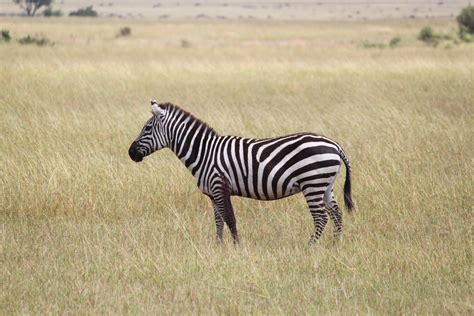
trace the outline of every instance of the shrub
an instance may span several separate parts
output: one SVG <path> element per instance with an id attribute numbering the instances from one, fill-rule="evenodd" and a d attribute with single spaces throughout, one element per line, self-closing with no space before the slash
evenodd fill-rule
<path id="1" fill-rule="evenodd" d="M 393 38 L 392 38 L 389 43 L 389 47 L 393 48 L 397 46 L 400 42 L 401 41 L 401 37 L 397 36 Z"/>
<path id="2" fill-rule="evenodd" d="M 124 37 L 132 35 L 131 34 L 131 28 L 129 27 L 125 27 L 121 28 L 118 35 L 116 36 L 120 36 Z"/>
<path id="3" fill-rule="evenodd" d="M 472 43 L 474 42 L 474 34 L 469 34 L 471 33 L 463 32 L 465 33 L 460 33 L 459 36 L 460 38 L 463 42 Z"/>
<path id="4" fill-rule="evenodd" d="M 63 15 L 63 12 L 60 10 L 52 10 L 54 9 L 50 6 L 49 6 L 44 9 L 43 14 L 46 17 L 58 17 Z"/>
<path id="5" fill-rule="evenodd" d="M 457 16 L 457 20 L 459 28 L 460 35 L 464 34 L 465 33 L 474 34 L 474 6 L 469 6 L 467 7 L 462 9 L 461 13 Z"/>
<path id="6" fill-rule="evenodd" d="M 438 45 L 439 41 L 439 36 L 435 34 L 431 27 L 429 26 L 425 26 L 427 27 L 422 28 L 418 36 L 418 39 L 426 43 L 434 46 Z"/>
<path id="7" fill-rule="evenodd" d="M 18 42 L 23 45 L 35 44 L 39 46 L 52 45 L 50 42 L 50 40 L 43 36 L 42 35 L 40 36 L 34 35 L 36 36 L 30 36 L 28 33 L 28 35 L 22 38 L 18 39 Z"/>
<path id="8" fill-rule="evenodd" d="M 383 43 L 373 42 L 367 41 L 363 41 L 362 44 L 363 47 L 366 48 L 377 48 L 382 49 L 386 47 L 387 46 Z"/>
<path id="9" fill-rule="evenodd" d="M 93 6 L 89 6 L 85 8 L 81 8 L 76 11 L 70 12 L 69 15 L 70 16 L 90 17 L 97 17 L 98 13 L 93 8 Z"/>
<path id="10" fill-rule="evenodd" d="M 432 28 L 429 26 L 425 26 L 420 32 L 418 36 L 418 39 L 422 41 L 427 42 L 432 41 L 434 37 L 434 34 Z"/>
<path id="11" fill-rule="evenodd" d="M 366 40 L 361 43 L 362 47 L 365 48 L 371 49 L 374 48 L 379 49 L 383 49 L 387 47 L 388 45 L 391 49 L 392 48 L 396 47 L 401 40 L 401 37 L 397 36 L 390 40 L 388 44 L 381 42 L 374 42 L 368 41 Z"/>
<path id="12" fill-rule="evenodd" d="M 181 47 L 184 48 L 188 48 L 192 45 L 191 44 L 188 40 L 184 39 L 181 39 Z"/>
<path id="13" fill-rule="evenodd" d="M 2 29 L 0 32 L 0 43 L 1 41 L 8 42 L 12 39 L 11 38 L 9 30 Z"/>

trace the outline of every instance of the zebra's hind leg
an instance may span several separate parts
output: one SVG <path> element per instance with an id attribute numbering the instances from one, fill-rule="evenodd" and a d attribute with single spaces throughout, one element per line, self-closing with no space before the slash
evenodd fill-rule
<path id="1" fill-rule="evenodd" d="M 333 200 L 328 204 L 326 206 L 326 210 L 334 224 L 334 237 L 335 239 L 339 239 L 342 233 L 342 227 L 343 229 L 342 222 L 342 212 L 339 207 L 336 201 L 337 200 Z"/>
<path id="2" fill-rule="evenodd" d="M 342 212 L 338 205 L 338 204 L 334 196 L 333 190 L 337 176 L 337 174 L 326 190 L 323 198 L 326 210 L 328 214 L 333 222 L 334 226 L 334 237 L 337 241 L 339 239 L 342 233 Z"/>
<path id="3" fill-rule="evenodd" d="M 318 191 L 317 188 L 306 188 L 303 192 L 313 219 L 315 230 L 313 235 L 311 236 L 310 243 L 316 242 L 321 236 L 328 221 L 328 216 L 325 209 L 325 205 L 323 199 L 324 191 Z"/>

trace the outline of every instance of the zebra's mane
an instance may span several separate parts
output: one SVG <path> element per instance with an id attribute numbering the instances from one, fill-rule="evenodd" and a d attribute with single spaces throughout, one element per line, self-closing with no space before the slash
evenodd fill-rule
<path id="1" fill-rule="evenodd" d="M 190 118 L 206 128 L 216 135 L 218 135 L 218 133 L 210 126 L 207 123 L 196 117 L 188 111 L 184 110 L 177 105 L 168 102 L 166 103 L 159 104 L 159 105 L 162 109 L 167 110 L 171 112 L 176 112 L 183 113 L 186 117 L 190 117 Z"/>

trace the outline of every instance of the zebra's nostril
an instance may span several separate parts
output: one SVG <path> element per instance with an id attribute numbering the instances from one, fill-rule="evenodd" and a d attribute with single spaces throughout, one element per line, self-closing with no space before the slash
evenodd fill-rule
<path id="1" fill-rule="evenodd" d="M 128 152 L 131 159 L 136 162 L 139 162 L 143 160 L 143 155 L 137 150 L 138 144 L 137 142 L 133 142 L 130 147 Z"/>

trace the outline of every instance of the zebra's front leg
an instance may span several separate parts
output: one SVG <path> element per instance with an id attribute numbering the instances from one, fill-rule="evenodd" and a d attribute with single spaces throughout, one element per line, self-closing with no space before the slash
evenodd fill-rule
<path id="1" fill-rule="evenodd" d="M 239 243 L 239 241 L 235 217 L 231 201 L 230 188 L 227 181 L 222 177 L 218 183 L 214 185 L 213 192 L 213 198 L 214 204 L 218 214 L 220 214 L 222 219 L 226 223 L 230 230 L 234 243 L 235 244 Z"/>
<path id="2" fill-rule="evenodd" d="M 213 206 L 214 212 L 214 216 L 216 227 L 216 237 L 218 242 L 222 242 L 223 240 L 223 235 L 224 221 L 222 216 L 214 200 L 214 199 L 211 198 L 211 199 Z"/>
<path id="3" fill-rule="evenodd" d="M 236 221 L 233 209 L 231 202 L 230 195 L 225 198 L 225 207 L 223 215 L 225 223 L 227 224 L 230 230 L 233 240 L 234 244 L 238 244 L 239 243 L 239 239 L 237 230 Z"/>

